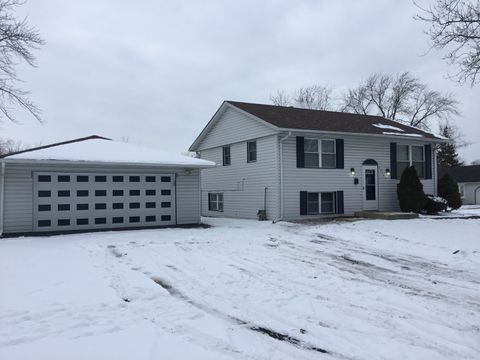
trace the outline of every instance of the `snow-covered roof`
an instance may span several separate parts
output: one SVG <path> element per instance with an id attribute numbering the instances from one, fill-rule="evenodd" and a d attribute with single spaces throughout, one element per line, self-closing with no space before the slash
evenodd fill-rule
<path id="1" fill-rule="evenodd" d="M 207 160 L 199 159 L 183 155 L 165 152 L 145 147 L 123 142 L 119 142 L 96 136 L 92 136 L 87 138 L 78 139 L 61 143 L 44 146 L 13 154 L 5 157 L 5 161 L 26 161 L 30 160 L 43 161 L 61 161 L 84 162 L 116 163 L 131 164 L 139 164 L 163 166 L 196 167 L 200 168 L 215 166 L 215 163 Z"/>

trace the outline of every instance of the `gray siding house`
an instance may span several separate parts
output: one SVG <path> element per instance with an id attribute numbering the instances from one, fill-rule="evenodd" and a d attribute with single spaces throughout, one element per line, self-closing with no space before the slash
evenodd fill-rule
<path id="1" fill-rule="evenodd" d="M 195 224 L 200 223 L 200 169 L 215 166 L 212 162 L 179 155 L 172 155 L 130 144 L 117 142 L 97 136 L 83 138 L 45 146 L 10 155 L 0 159 L 0 234 L 69 232 L 106 229 L 139 228 Z"/>
<path id="2" fill-rule="evenodd" d="M 463 204 L 470 205 L 475 205 L 480 204 L 480 165 L 472 165 L 468 166 L 457 166 L 446 168 L 439 168 L 439 179 L 446 173 L 450 175 L 455 179 L 458 184 Z"/>
<path id="3" fill-rule="evenodd" d="M 370 210 L 390 211 L 399 209 L 396 192 L 397 182 L 404 168 L 411 165 L 416 167 L 427 194 L 435 194 L 437 178 L 434 145 L 445 140 L 425 131 L 377 116 L 362 115 L 229 101 L 225 101 L 190 147 L 201 158 L 217 163 L 217 167 L 201 170 L 202 214 L 206 216 L 218 216 L 255 219 L 259 210 L 265 210 L 269 220 L 290 220 L 339 214 L 352 215 L 355 211 Z"/>

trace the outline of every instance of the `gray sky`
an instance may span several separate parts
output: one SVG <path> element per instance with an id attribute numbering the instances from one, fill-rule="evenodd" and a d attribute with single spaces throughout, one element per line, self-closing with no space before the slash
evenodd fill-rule
<path id="1" fill-rule="evenodd" d="M 24 112 L 17 113 L 22 125 L 3 122 L 0 136 L 17 139 L 28 145 L 58 141 L 94 134 L 120 139 L 127 138 L 130 142 L 180 152 L 185 151 L 225 99 L 269 103 L 269 95 L 279 89 L 291 90 L 316 83 L 335 87 L 339 93 L 356 84 L 373 72 L 397 73 L 407 71 L 419 77 L 433 89 L 456 94 L 462 115 L 456 121 L 472 145 L 460 151 L 462 157 L 468 161 L 480 159 L 480 87 L 461 86 L 445 77 L 456 69 L 446 65 L 438 51 L 429 51 L 428 38 L 421 32 L 425 25 L 412 19 L 417 10 L 411 1 L 306 1 L 182 1 L 144 0 L 135 2 L 120 0 L 86 0 L 80 1 L 46 0 L 38 1 L 30 0 L 21 10 L 40 31 L 47 44 L 37 53 L 38 68 L 20 67 L 19 72 L 26 88 L 32 90 L 32 98 L 42 109 L 46 124 L 39 124 Z"/>

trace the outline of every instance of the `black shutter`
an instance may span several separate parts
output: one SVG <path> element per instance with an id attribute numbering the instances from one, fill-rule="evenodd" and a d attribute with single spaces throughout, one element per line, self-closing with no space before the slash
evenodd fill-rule
<path id="1" fill-rule="evenodd" d="M 307 191 L 300 191 L 300 215 L 307 215 Z"/>
<path id="2" fill-rule="evenodd" d="M 342 139 L 336 139 L 336 168 L 341 169 L 345 168 L 344 167 L 344 140 Z"/>
<path id="3" fill-rule="evenodd" d="M 395 143 L 390 143 L 390 166 L 391 178 L 393 179 L 397 179 L 397 144 Z"/>
<path id="4" fill-rule="evenodd" d="M 208 210 L 211 211 L 211 193 L 208 193 Z"/>
<path id="5" fill-rule="evenodd" d="M 337 191 L 336 194 L 336 213 L 339 214 L 344 214 L 344 192 L 342 191 Z"/>
<path id="6" fill-rule="evenodd" d="M 305 167 L 304 152 L 304 137 L 297 136 L 296 139 L 296 152 L 297 164 L 297 168 L 303 168 Z"/>
<path id="7" fill-rule="evenodd" d="M 431 144 L 428 144 L 424 146 L 425 150 L 425 179 L 432 179 L 432 149 Z"/>

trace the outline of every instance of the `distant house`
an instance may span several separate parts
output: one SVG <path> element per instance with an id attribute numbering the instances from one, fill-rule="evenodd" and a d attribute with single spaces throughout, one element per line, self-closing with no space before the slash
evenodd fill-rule
<path id="1" fill-rule="evenodd" d="M 427 194 L 435 194 L 437 178 L 434 145 L 445 140 L 427 132 L 381 117 L 229 101 L 225 101 L 191 146 L 190 150 L 198 153 L 201 158 L 215 162 L 222 166 L 201 170 L 202 194 L 202 214 L 208 216 L 219 216 L 243 218 L 256 218 L 258 210 L 266 210 L 267 219 L 296 219 L 343 214 L 352 215 L 355 211 L 368 210 L 398 210 L 398 203 L 396 191 L 398 180 L 403 170 L 410 165 L 415 166 Z"/>
<path id="2" fill-rule="evenodd" d="M 439 168 L 439 179 L 446 173 L 450 175 L 455 179 L 458 184 L 460 193 L 461 193 L 463 204 L 480 204 L 480 165 L 473 165 L 469 166 L 458 166 L 446 168 Z"/>
<path id="3" fill-rule="evenodd" d="M 0 180 L 0 234 L 40 233 L 82 231 L 88 230 L 150 227 L 195 224 L 200 223 L 199 169 L 214 166 L 212 162 L 179 155 L 165 153 L 131 144 L 113 141 L 96 135 L 40 147 L 9 155 L 0 160 L 1 171 Z"/>

